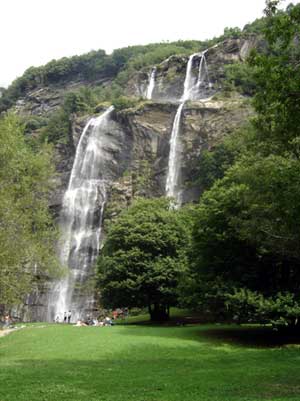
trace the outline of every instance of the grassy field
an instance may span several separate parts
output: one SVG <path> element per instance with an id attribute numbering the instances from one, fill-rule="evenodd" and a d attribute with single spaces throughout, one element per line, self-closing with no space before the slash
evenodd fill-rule
<path id="1" fill-rule="evenodd" d="M 37 325 L 27 327 L 0 339 L 0 401 L 7 401 L 176 401 L 260 401 L 264 400 L 283 401 L 300 401 L 300 347 L 294 344 L 284 345 L 285 340 L 275 337 L 270 338 L 263 329 L 200 325 L 179 327 L 164 327 L 129 325 L 120 325 L 112 327 L 76 327 L 65 325 Z"/>

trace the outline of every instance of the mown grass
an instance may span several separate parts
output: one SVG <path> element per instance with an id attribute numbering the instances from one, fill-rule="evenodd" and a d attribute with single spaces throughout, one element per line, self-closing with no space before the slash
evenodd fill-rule
<path id="1" fill-rule="evenodd" d="M 228 327 L 213 325 L 209 326 L 161 327 L 130 325 L 119 325 L 112 327 L 75 327 L 67 325 L 37 325 L 27 327 L 0 339 L 0 401 L 170 401 L 260 401 L 264 400 L 283 401 L 300 401 L 300 348 L 296 345 L 283 345 L 286 340 L 270 335 L 265 329 Z"/>

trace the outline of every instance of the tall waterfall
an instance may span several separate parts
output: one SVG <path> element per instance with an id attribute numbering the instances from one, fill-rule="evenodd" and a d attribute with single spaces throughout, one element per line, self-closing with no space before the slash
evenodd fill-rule
<path id="1" fill-rule="evenodd" d="M 170 148 L 168 164 L 168 171 L 165 190 L 167 197 L 171 197 L 175 199 L 175 204 L 180 207 L 181 201 L 181 192 L 179 186 L 180 156 L 180 145 L 179 136 L 182 112 L 184 105 L 187 100 L 195 100 L 200 97 L 201 86 L 208 80 L 208 73 L 207 64 L 205 56 L 206 51 L 199 53 L 195 53 L 190 56 L 187 65 L 183 93 L 181 97 L 179 106 L 176 113 L 173 124 L 170 141 Z M 195 56 L 196 57 L 200 58 L 197 78 L 193 73 L 193 65 Z"/>
<path id="2" fill-rule="evenodd" d="M 184 102 L 188 100 L 192 97 L 192 93 L 194 89 L 195 85 L 195 79 L 193 74 L 192 73 L 193 61 L 195 56 L 199 56 L 199 53 L 195 53 L 190 56 L 187 65 L 186 70 L 186 74 L 184 84 L 184 89 L 183 94 L 181 98 L 181 102 Z"/>
<path id="3" fill-rule="evenodd" d="M 146 98 L 150 100 L 152 99 L 152 95 L 155 85 L 156 72 L 156 68 L 155 66 L 152 70 L 150 75 L 149 76 L 149 83 L 147 88 L 146 97 Z"/>
<path id="4" fill-rule="evenodd" d="M 177 110 L 173 124 L 171 136 L 170 141 L 170 148 L 168 166 L 168 172 L 166 184 L 166 193 L 167 197 L 171 197 L 175 199 L 175 204 L 180 204 L 179 193 L 177 186 L 178 182 L 179 166 L 178 160 L 179 156 L 179 148 L 178 150 L 179 145 L 178 136 L 180 128 L 180 125 L 182 110 L 185 102 L 181 102 Z"/>
<path id="5" fill-rule="evenodd" d="M 61 217 L 61 229 L 62 233 L 60 245 L 60 261 L 63 266 L 68 267 L 68 275 L 54 286 L 51 296 L 48 312 L 48 320 L 53 320 L 57 315 L 62 319 L 64 312 L 71 311 L 73 321 L 81 317 L 93 305 L 93 291 L 89 288 L 89 278 L 91 278 L 91 269 L 96 259 L 100 245 L 102 220 L 104 207 L 106 200 L 107 183 L 103 174 L 103 166 L 102 155 L 104 146 L 101 140 L 108 123 L 110 114 L 114 107 L 111 107 L 99 117 L 90 119 L 83 130 L 77 149 L 67 191 L 64 196 Z"/>
<path id="6" fill-rule="evenodd" d="M 198 88 L 202 85 L 207 81 L 210 87 L 211 85 L 209 81 L 209 79 L 207 63 L 205 55 L 207 51 L 206 49 L 203 53 L 202 51 L 199 67 L 198 74 L 197 86 Z"/>

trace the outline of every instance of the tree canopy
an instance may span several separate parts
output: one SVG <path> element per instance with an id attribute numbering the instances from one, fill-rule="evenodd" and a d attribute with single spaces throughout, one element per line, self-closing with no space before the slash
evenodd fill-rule
<path id="1" fill-rule="evenodd" d="M 48 198 L 51 178 L 53 174 L 53 167 L 51 161 L 51 149 L 46 146 L 35 151 L 27 144 L 24 134 L 24 128 L 13 114 L 0 118 L 0 251 L 0 303 L 6 307 L 20 303 L 24 297 L 32 288 L 32 282 L 43 276 L 59 272 L 54 250 L 56 231 L 49 213 Z"/>
<path id="2" fill-rule="evenodd" d="M 251 129 L 241 130 L 235 138 L 240 138 L 235 142 L 228 140 L 214 150 L 213 154 L 204 155 L 202 162 L 204 176 L 201 180 L 208 190 L 202 196 L 196 214 L 190 260 L 191 279 L 187 280 L 187 290 L 183 298 L 188 304 L 219 315 L 246 321 L 252 320 L 299 328 L 299 301 L 300 280 L 299 227 L 298 222 L 300 211 L 299 175 L 300 171 L 299 152 L 300 123 L 299 96 L 300 56 L 298 42 L 298 34 L 300 30 L 300 5 L 288 7 L 286 12 L 277 11 L 276 2 L 270 0 L 267 4 L 266 37 L 269 48 L 268 54 L 252 54 L 249 67 L 254 68 L 255 91 L 254 104 L 256 115 Z"/>
<path id="3" fill-rule="evenodd" d="M 129 209 L 121 213 L 109 231 L 98 265 L 99 275 L 99 286 L 101 294 L 101 300 L 104 306 L 113 307 L 125 306 L 130 307 L 148 307 L 152 320 L 163 320 L 168 318 L 169 312 L 169 307 L 177 303 L 179 281 L 186 268 L 185 248 L 189 240 L 189 234 L 179 212 L 170 209 L 169 202 L 165 199 L 137 199 Z"/>

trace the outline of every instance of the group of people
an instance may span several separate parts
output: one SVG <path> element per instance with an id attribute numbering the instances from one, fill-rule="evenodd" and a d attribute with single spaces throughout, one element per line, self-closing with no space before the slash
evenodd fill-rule
<path id="1" fill-rule="evenodd" d="M 122 318 L 123 319 L 127 317 L 129 313 L 128 308 L 119 308 L 115 309 L 112 313 L 114 321 L 115 320 L 118 318 Z"/>
<path id="2" fill-rule="evenodd" d="M 68 312 L 64 312 L 62 319 L 62 321 L 59 315 L 58 314 L 55 318 L 55 323 L 61 323 L 59 322 L 67 323 L 71 323 L 72 312 L 69 310 Z"/>
<path id="3" fill-rule="evenodd" d="M 115 320 L 119 318 L 123 319 L 128 316 L 129 312 L 128 313 L 128 308 L 123 308 L 125 309 L 118 308 L 112 312 L 112 317 L 107 316 L 104 318 L 98 318 L 100 319 L 93 318 L 88 315 L 85 320 L 79 319 L 78 318 L 76 325 L 74 326 L 111 326 L 113 325 Z M 58 315 L 54 318 L 55 323 L 71 323 L 72 313 L 70 309 L 68 312 L 64 312 L 63 316 Z"/>
<path id="4" fill-rule="evenodd" d="M 108 316 L 103 319 L 104 320 L 92 319 L 87 319 L 86 321 L 82 320 L 79 319 L 76 324 L 75 326 L 77 327 L 88 326 L 101 326 L 99 327 L 108 326 L 113 326 L 114 324 L 113 320 Z"/>

